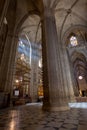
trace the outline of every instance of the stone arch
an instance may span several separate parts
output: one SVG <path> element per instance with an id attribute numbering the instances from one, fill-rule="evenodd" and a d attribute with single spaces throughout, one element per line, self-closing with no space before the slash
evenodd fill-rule
<path id="1" fill-rule="evenodd" d="M 16 33 L 17 35 L 20 31 L 20 28 L 21 26 L 28 17 L 28 16 L 35 15 L 33 14 L 40 16 L 40 12 L 36 11 L 38 10 L 32 10 L 34 11 L 30 11 L 23 16 L 17 23 L 15 29 L 16 29 Z"/>
<path id="2" fill-rule="evenodd" d="M 32 52 L 33 54 L 33 46 L 35 46 L 31 44 L 33 44 L 30 39 L 29 36 L 29 34 L 21 28 L 23 24 L 27 19 L 29 16 L 35 15 L 39 17 L 40 17 L 40 13 L 38 11 L 34 10 L 32 11 L 30 11 L 26 14 L 19 20 L 18 20 L 16 25 L 15 28 L 15 34 L 19 36 L 20 36 L 24 35 L 28 42 L 30 47 L 30 49 Z M 32 91 L 31 89 L 30 87 L 30 91 Z M 32 71 L 31 73 L 33 73 Z M 24 23 L 24 25 L 25 25 L 25 24 Z M 38 26 L 37 27 L 38 29 Z M 30 44 L 30 42 L 31 42 L 31 43 Z M 31 55 L 31 54 L 30 53 L 30 55 Z M 32 76 L 32 75 L 31 74 L 31 76 Z M 31 82 L 32 82 L 32 81 L 31 80 Z M 31 93 L 32 92 L 30 92 L 30 93 Z"/>
<path id="3" fill-rule="evenodd" d="M 84 54 L 81 53 L 77 51 L 74 51 L 71 56 L 71 60 L 73 63 L 76 58 L 77 57 L 84 61 L 86 61 L 86 59 L 84 55 Z"/>
<path id="4" fill-rule="evenodd" d="M 87 40 L 86 35 L 87 37 L 87 26 L 75 25 L 77 26 L 73 26 L 67 30 L 64 34 L 62 39 L 63 47 L 68 49 L 69 50 L 72 48 L 68 47 L 68 45 L 70 42 L 70 37 L 73 35 L 75 35 L 77 39 L 78 43 L 78 45 L 76 48 L 75 46 L 71 54 L 75 51 L 79 52 L 77 53 L 81 53 L 86 57 L 87 57 L 86 54 L 86 50 Z"/>
<path id="5" fill-rule="evenodd" d="M 67 38 L 71 37 L 70 36 L 70 34 L 74 33 L 74 35 L 76 31 L 79 30 L 87 32 L 87 26 L 81 25 L 73 25 L 72 27 L 68 28 L 65 32 L 62 37 L 62 42 L 64 46 L 65 42 L 67 42 Z"/>

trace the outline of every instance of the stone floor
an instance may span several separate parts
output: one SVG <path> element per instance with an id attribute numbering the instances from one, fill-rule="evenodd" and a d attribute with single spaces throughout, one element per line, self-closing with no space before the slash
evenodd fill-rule
<path id="1" fill-rule="evenodd" d="M 40 103 L 36 104 L 38 103 L 34 104 L 29 104 L 25 106 L 20 106 L 6 109 L 0 110 L 0 130 L 87 130 L 87 103 L 81 103 L 69 104 L 71 108 L 69 111 L 61 112 L 43 112 L 41 109 L 41 105 Z"/>

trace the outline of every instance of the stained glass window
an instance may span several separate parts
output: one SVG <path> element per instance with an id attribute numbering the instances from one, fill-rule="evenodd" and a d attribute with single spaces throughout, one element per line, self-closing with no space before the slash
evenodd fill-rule
<path id="1" fill-rule="evenodd" d="M 70 40 L 70 44 L 73 46 L 77 46 L 78 45 L 77 38 L 75 36 L 71 36 Z"/>

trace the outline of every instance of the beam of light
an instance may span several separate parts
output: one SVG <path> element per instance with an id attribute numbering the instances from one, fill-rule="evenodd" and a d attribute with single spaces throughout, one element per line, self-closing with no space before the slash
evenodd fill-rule
<path id="1" fill-rule="evenodd" d="M 31 56 L 32 52 L 31 45 L 30 41 L 26 33 L 25 36 L 27 39 L 30 46 L 30 66 L 31 64 Z"/>

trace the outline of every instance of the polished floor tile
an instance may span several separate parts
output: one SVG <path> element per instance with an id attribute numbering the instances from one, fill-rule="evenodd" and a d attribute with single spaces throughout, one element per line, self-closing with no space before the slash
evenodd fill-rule
<path id="1" fill-rule="evenodd" d="M 87 130 L 87 108 L 82 108 L 79 106 L 86 106 L 86 104 L 80 103 L 81 104 L 75 103 L 76 104 L 71 104 L 71 109 L 69 111 L 59 112 L 45 112 L 41 110 L 42 104 L 40 103 L 34 103 L 36 104 L 30 103 L 32 104 L 28 104 L 25 106 L 21 106 L 9 108 L 1 110 L 0 111 L 0 130 Z M 77 107 L 78 106 L 80 107 Z"/>

